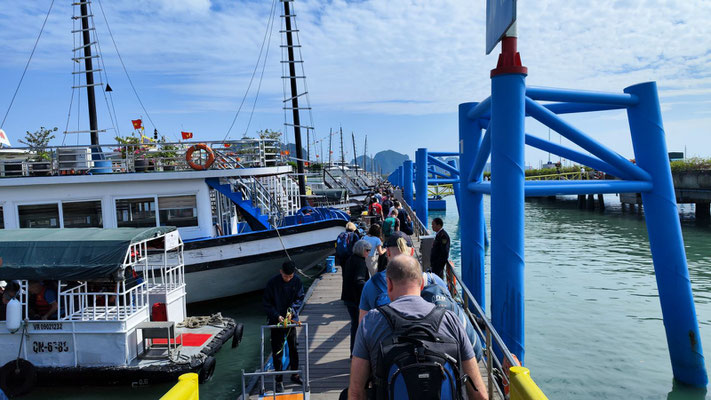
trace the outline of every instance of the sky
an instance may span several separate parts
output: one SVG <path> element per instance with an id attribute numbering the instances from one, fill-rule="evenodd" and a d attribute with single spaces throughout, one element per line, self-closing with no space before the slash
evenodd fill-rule
<path id="1" fill-rule="evenodd" d="M 327 156 L 329 130 L 344 129 L 346 157 L 352 159 L 351 132 L 355 134 L 358 154 L 362 154 L 366 134 L 369 155 L 388 148 L 414 157 L 415 150 L 422 146 L 434 151 L 456 151 L 458 147 L 457 104 L 485 99 L 490 93 L 490 70 L 495 67 L 500 48 L 485 56 L 485 0 L 296 0 L 293 4 L 312 112 L 301 117 L 316 128 L 312 136 L 312 158 Z M 197 140 L 237 139 L 264 129 L 284 129 L 280 10 L 272 27 L 267 30 L 273 4 L 272 0 L 113 0 L 101 5 L 95 0 L 92 6 L 103 63 L 101 82 L 109 82 L 113 90 L 109 98 L 98 92 L 99 123 L 102 143 L 114 143 L 113 137 L 131 135 L 131 119 L 142 118 L 148 130 L 155 128 L 169 140 L 177 140 L 181 131 L 191 131 Z M 609 0 L 594 1 L 539 0 L 518 2 L 519 52 L 528 71 L 527 85 L 618 92 L 639 82 L 657 81 L 669 151 L 687 151 L 687 156 L 711 157 L 711 13 L 711 1 Z M 14 146 L 25 132 L 44 127 L 60 127 L 53 144 L 88 144 L 88 136 L 60 132 L 88 129 L 85 92 L 72 90 L 74 72 L 81 66 L 71 61 L 74 46 L 72 8 L 68 2 L 55 2 L 21 87 L 3 126 Z M 30 0 L 0 8 L 0 117 L 5 115 L 52 0 Z M 624 110 L 564 116 L 567 121 L 626 157 L 633 157 Z M 126 77 L 106 26 L 106 20 L 145 111 L 141 107 Z M 538 167 L 549 155 L 528 147 L 525 163 Z M 549 129 L 528 118 L 526 131 L 547 139 Z M 552 131 L 550 140 L 570 144 Z M 231 131 L 230 127 L 244 96 L 245 101 Z M 263 63 L 255 69 L 261 48 Z M 108 109 L 115 109 L 116 121 L 112 121 Z M 290 130 L 286 140 L 294 142 Z"/>

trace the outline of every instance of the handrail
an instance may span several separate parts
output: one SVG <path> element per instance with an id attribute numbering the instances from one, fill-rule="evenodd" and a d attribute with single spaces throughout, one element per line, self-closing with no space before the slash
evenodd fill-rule
<path id="1" fill-rule="evenodd" d="M 404 200 L 401 189 L 397 189 L 393 191 L 395 197 L 401 204 L 405 210 L 414 222 L 415 227 L 414 232 L 417 238 L 423 235 L 428 235 L 429 231 L 424 224 L 414 212 L 406 201 Z"/>
<path id="2" fill-rule="evenodd" d="M 510 392 L 510 400 L 546 400 L 548 399 L 542 391 L 536 384 L 530 376 L 530 370 L 524 367 L 517 366 L 509 368 Z"/>

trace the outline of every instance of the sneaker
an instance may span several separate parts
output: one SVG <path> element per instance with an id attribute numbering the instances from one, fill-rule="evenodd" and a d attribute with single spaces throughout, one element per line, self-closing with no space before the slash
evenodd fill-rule
<path id="1" fill-rule="evenodd" d="M 276 382 L 276 393 L 283 393 L 284 391 L 284 387 L 283 382 Z"/>
<path id="2" fill-rule="evenodd" d="M 290 379 L 293 382 L 298 384 L 303 385 L 303 382 L 301 378 L 298 374 L 293 374 Z"/>

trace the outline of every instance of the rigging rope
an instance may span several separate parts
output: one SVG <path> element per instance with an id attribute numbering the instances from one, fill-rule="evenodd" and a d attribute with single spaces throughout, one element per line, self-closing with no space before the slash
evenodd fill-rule
<path id="1" fill-rule="evenodd" d="M 276 6 L 272 12 L 270 28 L 268 29 L 269 35 L 267 42 L 267 46 L 264 58 L 257 89 L 254 100 L 247 126 L 245 129 L 244 136 L 246 136 L 251 123 L 260 91 L 266 66 L 267 59 L 270 47 L 273 28 L 275 11 Z"/>
<path id="2" fill-rule="evenodd" d="M 25 66 L 20 79 L 13 95 L 11 101 L 0 125 L 0 130 L 3 127 L 21 85 L 29 66 L 36 49 L 39 41 L 44 30 L 49 16 L 51 12 L 55 0 L 52 0 L 44 20 L 40 31 L 35 42 L 32 50 L 28 60 Z"/>
<path id="3" fill-rule="evenodd" d="M 228 138 L 234 126 L 248 95 L 250 89 L 259 66 L 265 44 L 267 40 L 267 36 L 269 33 L 269 39 L 271 36 L 271 26 L 273 26 L 273 20 L 275 12 L 276 6 L 276 0 L 273 0 L 271 8 L 270 16 L 269 16 L 262 43 L 260 49 L 257 62 L 256 63 L 246 90 L 237 111 L 229 128 L 223 140 L 224 141 Z M 265 63 L 266 61 L 266 54 L 265 56 Z M 261 80 L 260 85 L 261 87 Z"/>
<path id="4" fill-rule="evenodd" d="M 157 127 L 150 116 L 139 95 L 128 72 L 122 57 L 118 49 L 117 45 L 105 14 L 101 0 L 97 0 L 110 37 L 117 54 L 119 60 L 124 72 L 135 95 L 140 105 L 153 128 L 157 130 Z"/>

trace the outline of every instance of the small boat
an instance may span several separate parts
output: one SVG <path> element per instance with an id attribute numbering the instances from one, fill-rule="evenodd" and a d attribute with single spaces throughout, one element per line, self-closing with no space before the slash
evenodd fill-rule
<path id="1" fill-rule="evenodd" d="M 175 227 L 107 229 L 40 229 L 0 230 L 0 279 L 7 281 L 6 292 L 13 289 L 5 309 L 6 319 L 0 323 L 0 387 L 9 397 L 28 393 L 34 385 L 81 384 L 144 384 L 175 380 L 181 373 L 198 372 L 201 381 L 208 381 L 216 368 L 214 354 L 232 337 L 233 348 L 241 341 L 242 325 L 218 314 L 208 317 L 188 317 L 186 311 L 186 291 L 183 241 Z"/>

